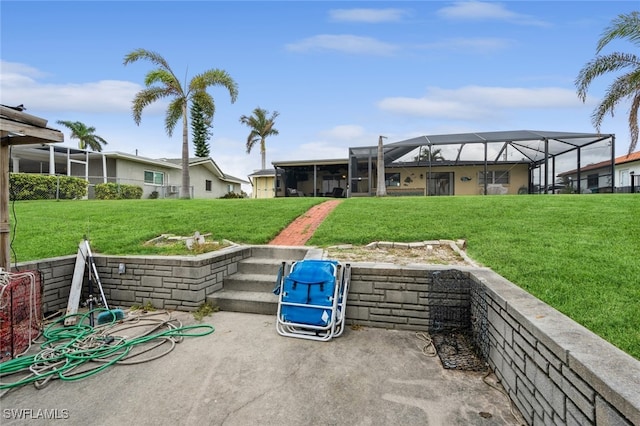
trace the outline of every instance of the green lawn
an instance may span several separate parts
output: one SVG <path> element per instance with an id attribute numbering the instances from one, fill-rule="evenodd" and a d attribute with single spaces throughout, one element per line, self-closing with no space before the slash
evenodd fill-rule
<path id="1" fill-rule="evenodd" d="M 319 228 L 308 244 L 322 246 L 348 243 L 365 244 L 374 241 L 396 241 L 407 242 L 437 239 L 466 239 L 470 256 L 551 305 L 640 360 L 640 196 L 628 194 L 600 194 L 596 195 L 541 195 L 470 197 L 398 197 L 345 199 Z M 151 253 L 150 249 L 141 247 L 142 242 L 164 233 L 186 235 L 198 231 L 240 243 L 265 244 L 297 216 L 322 199 L 304 198 L 288 198 L 271 200 L 163 200 L 20 202 L 13 204 L 16 216 L 11 218 L 12 227 L 17 224 L 13 246 L 19 262 L 76 253 L 78 242 L 88 233 L 95 251 L 107 254 L 138 254 Z"/>
<path id="2" fill-rule="evenodd" d="M 309 244 L 320 245 L 343 243 L 364 244 L 373 241 L 399 241 L 406 242 L 437 239 L 467 239 L 467 252 L 472 258 L 495 271 L 640 360 L 640 196 L 617 194 L 585 195 L 457 197 L 429 197 L 348 199 L 333 212 L 330 220 L 320 226 Z"/>
<path id="3" fill-rule="evenodd" d="M 36 201 L 16 202 L 11 210 L 15 210 L 15 217 L 10 218 L 12 237 L 15 223 L 15 237 L 12 246 L 19 262 L 77 253 L 79 243 L 86 235 L 91 241 L 92 250 L 106 254 L 160 254 L 160 249 L 141 245 L 146 241 L 163 234 L 170 234 L 186 236 L 198 231 L 202 234 L 211 233 L 214 240 L 226 239 L 234 242 L 252 244 L 263 244 L 271 240 L 295 218 L 324 199 L 304 198 L 300 197 L 275 200 L 220 199 L 214 200 L 182 200 L 152 199 L 134 200 Z"/>

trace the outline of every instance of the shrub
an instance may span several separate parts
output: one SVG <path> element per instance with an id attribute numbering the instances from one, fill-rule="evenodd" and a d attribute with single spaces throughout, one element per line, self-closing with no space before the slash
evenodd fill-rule
<path id="1" fill-rule="evenodd" d="M 96 199 L 105 200 L 128 199 L 141 199 L 143 191 L 141 187 L 134 185 L 110 183 L 104 183 L 95 185 L 95 195 Z"/>
<path id="2" fill-rule="evenodd" d="M 60 176 L 59 178 L 60 186 L 58 198 L 61 199 L 81 199 L 87 195 L 88 187 L 88 182 L 85 180 L 80 178 L 68 176 Z"/>
<path id="3" fill-rule="evenodd" d="M 219 197 L 221 199 L 237 199 L 246 198 L 247 194 L 243 191 L 242 190 L 240 194 L 233 192 L 229 192 L 223 196 Z"/>
<path id="4" fill-rule="evenodd" d="M 66 176 L 45 175 L 25 173 L 11 173 L 9 177 L 10 189 L 10 200 L 33 200 L 56 199 L 80 199 L 86 196 L 88 183 L 87 181 L 81 178 Z"/>

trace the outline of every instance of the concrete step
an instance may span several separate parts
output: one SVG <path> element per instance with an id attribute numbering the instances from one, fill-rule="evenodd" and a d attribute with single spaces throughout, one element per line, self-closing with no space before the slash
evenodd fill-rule
<path id="1" fill-rule="evenodd" d="M 310 248 L 302 246 L 301 247 L 295 246 L 287 247 L 289 246 L 276 246 L 262 245 L 260 246 L 252 246 L 252 257 L 254 258 L 277 259 L 281 261 L 286 260 L 297 260 L 305 258 L 310 249 Z"/>
<path id="2" fill-rule="evenodd" d="M 206 300 L 223 311 L 251 313 L 269 315 L 277 315 L 278 297 L 270 292 L 239 291 L 223 289 L 208 296 Z"/>
<path id="3" fill-rule="evenodd" d="M 322 250 L 305 247 L 268 246 L 252 246 L 251 257 L 244 259 L 238 263 L 238 269 L 236 273 L 225 277 L 223 284 L 223 289 L 208 296 L 207 300 L 224 311 L 229 311 L 275 315 L 277 311 L 278 297 L 272 293 L 277 279 L 279 269 L 283 261 L 288 263 L 307 258 L 321 258 Z"/>
<path id="4" fill-rule="evenodd" d="M 273 275 L 274 282 L 283 261 L 289 262 L 288 258 L 282 260 L 278 259 L 258 258 L 251 257 L 240 261 L 238 265 L 237 273 L 242 274 L 256 274 Z"/>
<path id="5" fill-rule="evenodd" d="M 277 272 L 273 274 L 256 274 L 238 273 L 225 277 L 223 285 L 223 288 L 227 290 L 255 292 L 259 291 L 264 292 L 272 292 L 277 279 Z"/>

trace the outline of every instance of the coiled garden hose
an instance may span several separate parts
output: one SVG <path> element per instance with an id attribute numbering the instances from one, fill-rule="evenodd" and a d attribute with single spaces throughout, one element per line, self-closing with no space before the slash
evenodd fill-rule
<path id="1" fill-rule="evenodd" d="M 135 364 L 151 361 L 167 354 L 186 337 L 196 337 L 205 336 L 214 332 L 215 328 L 206 324 L 184 325 L 167 311 L 153 311 L 116 320 L 115 315 L 112 322 L 92 327 L 88 323 L 88 316 L 106 309 L 101 308 L 82 314 L 74 314 L 60 318 L 45 328 L 42 335 L 45 340 L 40 346 L 40 351 L 33 355 L 21 356 L 0 364 L 0 390 L 4 390 L 0 397 L 11 389 L 31 383 L 38 389 L 44 387 L 51 379 L 56 378 L 66 381 L 75 381 L 91 376 L 115 364 Z M 65 327 L 63 322 L 70 316 L 79 316 L 76 326 Z M 151 352 L 165 344 L 169 347 L 165 350 L 140 359 L 142 354 Z M 12 381 L 4 379 L 19 375 L 24 377 Z"/>

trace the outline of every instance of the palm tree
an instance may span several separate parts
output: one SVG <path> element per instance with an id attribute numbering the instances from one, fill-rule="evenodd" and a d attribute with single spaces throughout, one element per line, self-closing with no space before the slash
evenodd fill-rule
<path id="1" fill-rule="evenodd" d="M 134 120 L 139 126 L 143 109 L 154 102 L 164 98 L 171 98 L 165 117 L 165 130 L 170 138 L 180 117 L 183 121 L 182 132 L 182 179 L 181 198 L 190 198 L 189 155 L 188 132 L 188 107 L 190 102 L 197 102 L 202 109 L 204 115 L 208 120 L 212 119 L 215 112 L 214 98 L 205 90 L 210 86 L 223 86 L 228 90 L 233 104 L 237 98 L 238 92 L 237 84 L 226 71 L 219 69 L 210 69 L 194 76 L 190 81 L 185 90 L 165 59 L 157 53 L 143 49 L 137 49 L 126 55 L 124 59 L 124 65 L 144 59 L 159 67 L 146 73 L 145 82 L 146 88 L 137 93 L 134 98 L 132 109 Z"/>
<path id="2" fill-rule="evenodd" d="M 422 146 L 419 151 L 418 155 L 414 157 L 414 160 L 418 162 L 423 161 L 441 161 L 445 159 L 442 154 L 442 150 L 440 148 L 432 149 L 431 150 L 426 146 Z"/>
<path id="3" fill-rule="evenodd" d="M 585 65 L 580 71 L 575 83 L 577 87 L 578 97 L 584 102 L 586 101 L 587 91 L 592 81 L 597 77 L 611 72 L 624 70 L 628 72 L 617 77 L 608 87 L 604 97 L 592 114 L 592 123 L 599 133 L 603 119 L 606 114 L 614 115 L 614 110 L 617 104 L 626 99 L 631 101 L 628 120 L 629 121 L 630 139 L 629 154 L 634 151 L 638 141 L 639 132 L 638 121 L 638 111 L 640 107 L 640 57 L 635 54 L 615 52 L 605 55 L 599 55 L 602 49 L 610 42 L 615 39 L 627 39 L 640 48 L 640 13 L 636 11 L 627 14 L 622 14 L 615 18 L 605 30 L 599 39 L 596 51 L 597 56 Z"/>
<path id="4" fill-rule="evenodd" d="M 70 121 L 58 120 L 57 123 L 66 127 L 71 131 L 70 139 L 79 139 L 78 145 L 80 149 L 89 149 L 98 152 L 102 152 L 102 145 L 106 145 L 107 141 L 94 133 L 96 131 L 95 127 L 90 127 L 81 122 L 77 121 L 74 122 Z"/>
<path id="5" fill-rule="evenodd" d="M 279 115 L 278 111 L 274 111 L 270 118 L 266 118 L 270 111 L 258 107 L 253 110 L 253 116 L 248 116 L 244 115 L 240 117 L 240 122 L 248 126 L 251 130 L 251 131 L 247 138 L 246 149 L 247 147 L 247 154 L 249 154 L 254 145 L 259 141 L 260 143 L 262 170 L 266 168 L 265 162 L 266 156 L 266 144 L 265 146 L 266 137 L 279 134 L 278 130 L 274 128 L 275 120 Z"/>

